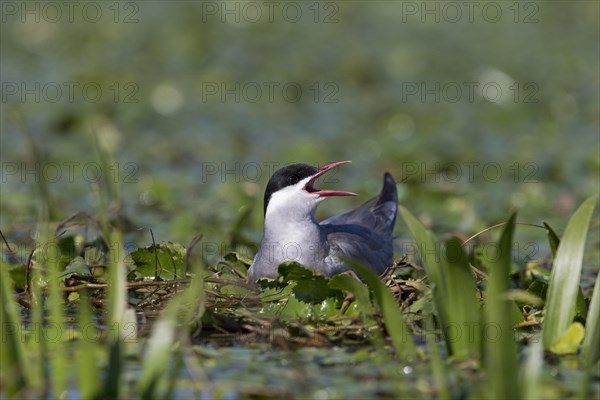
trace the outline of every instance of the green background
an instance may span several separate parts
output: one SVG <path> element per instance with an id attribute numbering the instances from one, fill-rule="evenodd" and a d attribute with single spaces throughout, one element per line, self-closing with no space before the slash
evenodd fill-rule
<path id="1" fill-rule="evenodd" d="M 436 232 L 460 232 L 468 236 L 507 217 L 515 208 L 522 222 L 547 221 L 561 232 L 568 217 L 586 196 L 600 192 L 599 79 L 599 3 L 595 1 L 474 2 L 471 9 L 462 2 L 249 2 L 149 1 L 76 3 L 71 13 L 64 5 L 55 10 L 41 2 L 3 2 L 1 53 L 2 108 L 0 117 L 2 173 L 0 208 L 2 229 L 17 238 L 31 236 L 42 200 L 34 171 L 47 175 L 50 194 L 62 218 L 78 210 L 97 213 L 96 177 L 98 170 L 118 184 L 123 213 L 139 230 L 133 240 L 145 245 L 151 241 L 147 229 L 153 229 L 157 241 L 186 241 L 201 231 L 213 243 L 224 243 L 241 207 L 254 207 L 244 229 L 250 240 L 259 241 L 262 224 L 262 194 L 272 168 L 294 162 L 318 164 L 339 160 L 352 160 L 322 185 L 360 193 L 358 198 L 329 200 L 318 210 L 321 218 L 356 205 L 379 192 L 383 171 L 390 171 L 399 183 L 400 201 Z M 50 165 L 36 165 L 24 131 L 28 131 Z M 93 136 L 111 156 L 110 170 L 99 165 Z M 523 234 L 533 240 L 545 241 L 542 230 Z M 406 235 L 404 226 L 397 226 L 398 236 Z M 532 259 L 547 254 L 542 248 Z"/>

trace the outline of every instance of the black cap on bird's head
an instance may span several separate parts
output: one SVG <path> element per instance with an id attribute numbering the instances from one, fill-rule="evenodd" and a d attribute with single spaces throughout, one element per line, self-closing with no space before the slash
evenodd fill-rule
<path id="1" fill-rule="evenodd" d="M 268 206 L 273 194 L 288 187 L 296 187 L 298 190 L 298 195 L 305 194 L 310 197 L 318 198 L 322 198 L 334 196 L 354 196 L 357 194 L 349 192 L 332 190 L 319 190 L 314 187 L 315 180 L 328 171 L 342 164 L 348 163 L 351 161 L 340 161 L 327 164 L 319 168 L 304 164 L 291 164 L 276 171 L 271 177 L 267 185 L 264 196 L 264 214 L 266 215 Z"/>

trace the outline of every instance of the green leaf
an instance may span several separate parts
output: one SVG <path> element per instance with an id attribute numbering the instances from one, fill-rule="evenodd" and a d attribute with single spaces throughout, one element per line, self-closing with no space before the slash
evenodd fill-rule
<path id="1" fill-rule="evenodd" d="M 65 256 L 69 259 L 76 257 L 77 253 L 76 236 L 68 236 L 58 240 L 57 244 L 60 250 L 60 253 Z"/>
<path id="2" fill-rule="evenodd" d="M 565 333 L 550 347 L 550 351 L 556 354 L 562 355 L 569 354 L 575 354 L 577 351 L 584 337 L 585 333 L 585 329 L 581 323 L 575 322 L 569 326 Z"/>
<path id="3" fill-rule="evenodd" d="M 432 233 L 426 229 L 420 221 L 416 218 L 405 208 L 400 205 L 399 210 L 402 217 L 409 229 L 417 247 L 426 273 L 432 283 L 432 290 L 434 302 L 434 309 L 441 323 L 444 336 L 446 340 L 446 346 L 449 352 L 451 351 L 451 345 L 448 340 L 450 333 L 446 330 L 449 326 L 448 318 L 447 289 L 444 272 L 441 263 L 440 247 L 438 242 Z"/>
<path id="4" fill-rule="evenodd" d="M 360 274 L 367 283 L 373 292 L 375 301 L 376 301 L 382 313 L 385 325 L 390 336 L 397 356 L 401 358 L 411 358 L 416 356 L 417 352 L 412 336 L 405 323 L 399 306 L 388 289 L 375 273 L 369 268 L 351 259 L 344 259 L 344 261 Z"/>
<path id="5" fill-rule="evenodd" d="M 166 379 L 167 373 L 170 367 L 171 357 L 178 352 L 174 349 L 177 333 L 177 317 L 185 297 L 185 292 L 172 300 L 167 307 L 163 311 L 158 319 L 154 324 L 147 346 L 142 364 L 143 367 L 139 379 L 136 384 L 136 391 L 140 394 L 143 399 L 163 398 L 160 392 L 160 385 L 161 379 Z"/>
<path id="6" fill-rule="evenodd" d="M 223 261 L 217 263 L 214 269 L 217 272 L 221 279 L 230 280 L 233 282 L 238 281 L 242 277 L 247 277 L 247 273 L 249 265 L 245 262 L 251 261 L 234 252 L 230 252 L 223 257 Z M 231 284 L 233 285 L 223 285 L 220 289 L 223 294 L 237 294 L 241 295 L 253 292 L 253 290 L 239 285 Z"/>
<path id="7" fill-rule="evenodd" d="M 518 352 L 513 333 L 513 319 L 514 303 L 508 299 L 508 291 L 510 287 L 509 275 L 511 268 L 512 258 L 511 249 L 515 224 L 516 214 L 513 214 L 509 219 L 501 235 L 498 245 L 498 255 L 485 261 L 489 271 L 486 293 L 487 297 L 486 322 L 484 340 L 486 355 L 485 359 L 487 375 L 490 382 L 489 398 L 496 399 L 516 398 L 518 393 Z"/>
<path id="8" fill-rule="evenodd" d="M 278 266 L 278 272 L 283 278 L 285 282 L 297 282 L 292 291 L 296 298 L 301 301 L 312 304 L 320 303 L 329 297 L 336 296 L 332 292 L 329 286 L 329 278 L 316 270 L 308 268 L 294 262 L 285 262 Z"/>
<path id="9" fill-rule="evenodd" d="M 542 267 L 536 264 L 531 264 L 527 266 L 527 270 L 531 275 L 534 280 L 537 281 L 547 284 L 549 281 L 550 276 L 550 272 Z M 544 293 L 544 297 L 545 299 L 545 295 Z"/>
<path id="10" fill-rule="evenodd" d="M 446 242 L 446 248 L 442 263 L 448 287 L 453 289 L 447 292 L 446 305 L 447 326 L 445 332 L 453 337 L 446 337 L 452 351 L 452 355 L 460 360 L 472 356 L 479 358 L 480 354 L 481 322 L 480 306 L 476 296 L 475 282 L 471 274 L 467 257 L 461 245 L 461 241 L 453 237 Z"/>
<path id="11" fill-rule="evenodd" d="M 14 396 L 29 383 L 26 358 L 27 359 L 23 338 L 23 328 L 21 324 L 21 319 L 19 315 L 19 308 L 13 297 L 13 286 L 12 281 L 7 269 L 3 265 L 0 269 L 0 301 L 2 305 L 0 308 L 0 324 L 2 331 L 3 340 L 0 344 L 0 360 L 2 367 L 0 370 L 0 378 L 3 383 L 4 389 L 10 398 Z"/>
<path id="12" fill-rule="evenodd" d="M 185 249 L 181 244 L 177 243 L 167 242 L 155 246 L 151 245 L 146 247 L 140 248 L 131 253 L 135 266 L 135 270 L 144 277 L 154 277 L 158 269 L 158 277 L 166 280 L 177 279 L 182 276 L 184 272 L 183 268 L 184 264 Z"/>
<path id="13" fill-rule="evenodd" d="M 278 266 L 279 276 L 275 279 L 260 278 L 257 282 L 262 291 L 263 307 L 259 314 L 267 316 L 276 316 L 282 320 L 313 319 L 327 318 L 339 314 L 340 299 L 342 295 L 342 291 L 330 286 L 330 279 L 318 271 L 303 266 L 295 262 L 285 262 Z"/>
<path id="14" fill-rule="evenodd" d="M 334 289 L 347 291 L 353 294 L 355 299 L 354 300 L 360 313 L 369 316 L 373 314 L 373 308 L 370 300 L 368 287 L 364 284 L 352 276 L 347 274 L 340 274 L 332 277 L 330 280 L 330 287 Z"/>
<path id="15" fill-rule="evenodd" d="M 577 293 L 576 303 L 575 308 L 575 317 L 578 318 L 585 319 L 588 314 L 588 307 L 584 296 L 581 287 L 579 287 Z"/>
<path id="16" fill-rule="evenodd" d="M 585 358 L 586 356 L 586 361 L 589 366 L 593 365 L 600 357 L 600 274 L 598 274 L 596 278 L 587 318 L 586 321 L 586 333 L 582 347 L 582 353 Z"/>
<path id="17" fill-rule="evenodd" d="M 228 262 L 228 264 L 238 272 L 244 276 L 247 275 L 247 271 L 249 267 L 252 263 L 252 260 L 242 256 L 235 252 L 231 252 L 224 255 L 224 260 Z"/>
<path id="18" fill-rule="evenodd" d="M 187 256 L 190 257 L 189 264 L 189 272 L 192 277 L 189 287 L 186 290 L 182 295 L 181 306 L 182 312 L 179 321 L 185 326 L 192 325 L 202 317 L 206 310 L 206 297 L 204 280 L 206 272 L 203 267 L 203 262 L 194 258 L 191 250 L 190 251 Z M 194 241 L 200 240 L 200 236 L 196 236 L 188 248 L 193 249 Z"/>
<path id="19" fill-rule="evenodd" d="M 79 339 L 77 349 L 79 354 L 77 358 L 77 373 L 81 398 L 87 398 L 91 399 L 98 395 L 102 385 L 98 379 L 99 374 L 98 361 L 96 355 L 96 343 L 92 338 L 98 337 L 96 328 L 93 322 L 89 296 L 86 290 L 82 290 L 79 302 L 79 323 L 81 331 L 81 336 Z"/>
<path id="20" fill-rule="evenodd" d="M 39 335 L 36 337 L 46 337 L 44 329 L 47 323 L 46 312 L 43 299 L 44 295 L 44 290 L 47 286 L 47 280 L 45 276 L 45 271 L 40 268 L 34 267 L 30 270 L 31 299 L 32 297 L 31 310 L 31 319 L 34 335 Z M 30 383 L 34 388 L 40 392 L 42 391 L 47 380 L 48 365 L 40 360 L 48 360 L 46 340 L 35 340 L 30 342 L 27 349 L 28 353 L 35 355 L 33 359 L 34 361 L 28 369 L 31 382 Z M 37 254 L 34 258 L 38 259 Z"/>
<path id="21" fill-rule="evenodd" d="M 545 222 L 543 222 L 543 226 L 545 227 L 547 234 L 551 251 L 553 257 L 556 257 L 556 252 L 560 243 L 560 240 L 558 236 L 552 228 Z"/>
<path id="22" fill-rule="evenodd" d="M 47 305 L 49 310 L 48 320 L 49 322 L 48 327 L 44 328 L 47 333 L 52 331 L 52 327 L 64 327 L 64 313 L 65 307 L 63 293 L 61 290 L 58 276 L 62 268 L 59 264 L 59 258 L 53 256 L 49 253 L 44 253 L 41 255 L 43 264 L 46 268 L 48 283 Z M 68 385 L 67 367 L 69 364 L 66 350 L 62 337 L 57 340 L 46 341 L 47 350 L 47 354 L 49 362 L 50 380 L 52 388 L 52 394 L 54 398 L 60 398 L 66 392 Z M 58 247 L 55 239 L 46 228 L 45 243 L 52 247 Z"/>
<path id="23" fill-rule="evenodd" d="M 0 258 L 0 267 L 4 270 L 9 271 L 12 282 L 14 286 L 13 290 L 21 291 L 25 288 L 25 266 L 21 264 L 10 264 L 6 262 L 3 258 Z"/>
<path id="24" fill-rule="evenodd" d="M 108 321 L 114 333 L 111 337 L 108 344 L 109 350 L 109 360 L 107 366 L 107 376 L 103 386 L 104 390 L 103 397 L 112 398 L 117 398 L 122 396 L 121 392 L 122 388 L 124 361 L 124 343 L 123 341 L 127 334 L 126 317 L 127 298 L 126 277 L 126 268 L 124 263 L 125 251 L 123 245 L 122 235 L 117 229 L 110 232 L 109 240 L 110 246 L 110 261 L 108 271 L 107 306 Z"/>
<path id="25" fill-rule="evenodd" d="M 580 398 L 586 398 L 591 397 L 593 376 L 597 373 L 597 362 L 600 357 L 600 274 L 597 274 L 586 322 L 585 335 L 581 349 L 581 353 L 583 357 L 585 368 L 584 378 L 578 394 Z"/>
<path id="26" fill-rule="evenodd" d="M 84 257 L 87 264 L 90 265 L 95 266 L 93 265 L 101 264 L 105 253 L 97 248 L 95 247 L 87 247 L 85 250 Z"/>
<path id="27" fill-rule="evenodd" d="M 587 199 L 572 216 L 567 225 L 562 239 L 559 244 L 551 273 L 546 303 L 544 323 L 542 333 L 544 348 L 549 349 L 564 334 L 574 318 L 578 293 L 584 249 L 589 223 L 597 201 L 597 196 L 592 196 Z"/>
<path id="28" fill-rule="evenodd" d="M 440 248 L 439 244 L 432 234 L 423 226 L 419 220 L 415 217 L 405 208 L 400 205 L 399 210 L 402 217 L 409 229 L 413 238 L 416 242 L 423 265 L 427 275 L 435 285 L 436 291 L 438 291 L 440 299 L 445 299 L 446 286 L 444 280 L 444 275 L 440 261 L 439 252 Z"/>
<path id="29" fill-rule="evenodd" d="M 545 298 L 546 298 L 547 288 L 548 287 L 547 283 L 546 283 L 536 280 L 531 283 L 527 289 L 527 292 L 535 296 L 540 299 L 541 299 L 543 303 Z"/>
<path id="30" fill-rule="evenodd" d="M 92 273 L 89 267 L 86 263 L 83 257 L 76 257 L 68 264 L 64 271 L 58 274 L 58 279 L 64 279 L 69 277 L 74 274 L 85 276 L 91 276 Z"/>
<path id="31" fill-rule="evenodd" d="M 544 302 L 541 297 L 536 295 L 531 291 L 518 289 L 514 289 L 507 292 L 507 298 L 519 304 L 524 305 L 533 305 L 540 306 L 544 304 Z"/>
<path id="32" fill-rule="evenodd" d="M 544 366 L 544 356 L 543 347 L 540 341 L 534 341 L 525 349 L 526 357 L 525 363 L 521 366 L 519 375 L 522 392 L 521 398 L 528 400 L 535 400 L 542 399 L 543 387 L 542 379 L 541 379 Z"/>
<path id="33" fill-rule="evenodd" d="M 252 264 L 252 260 L 248 258 L 243 256 L 236 252 L 228 252 L 224 257 L 225 260 L 229 262 L 239 262 L 247 267 L 248 267 Z"/>
<path id="34" fill-rule="evenodd" d="M 433 315 L 430 311 L 423 321 L 426 333 L 425 336 L 429 357 L 428 363 L 431 371 L 432 379 L 438 392 L 438 398 L 441 400 L 451 399 L 451 395 L 448 386 L 448 382 L 452 375 L 448 371 L 446 363 L 441 354 L 440 347 L 436 339 L 435 330 L 435 323 Z"/>

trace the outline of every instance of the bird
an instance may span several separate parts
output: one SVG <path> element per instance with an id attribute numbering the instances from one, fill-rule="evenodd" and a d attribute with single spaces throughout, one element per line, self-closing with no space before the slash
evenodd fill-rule
<path id="1" fill-rule="evenodd" d="M 287 261 L 293 261 L 318 271 L 328 276 L 332 276 L 353 269 L 343 260 L 351 259 L 368 267 L 378 274 L 382 273 L 393 264 L 393 231 L 396 219 L 398 200 L 396 184 L 390 172 L 385 172 L 383 179 L 383 186 L 379 195 L 365 202 L 356 208 L 342 214 L 317 222 L 315 216 L 317 206 L 327 198 L 338 196 L 358 196 L 355 193 L 335 190 L 322 190 L 315 187 L 315 181 L 324 174 L 341 165 L 351 162 L 346 160 L 326 164 L 318 168 L 307 164 L 292 164 L 275 171 L 269 180 L 264 193 L 264 226 L 262 240 L 248 272 L 249 281 L 254 283 L 261 278 L 276 278 L 278 265 Z"/>

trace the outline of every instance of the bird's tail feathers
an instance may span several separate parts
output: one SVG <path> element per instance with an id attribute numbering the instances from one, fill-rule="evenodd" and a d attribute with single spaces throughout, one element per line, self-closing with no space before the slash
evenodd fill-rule
<path id="1" fill-rule="evenodd" d="M 398 199 L 396 185 L 392 175 L 386 172 L 384 176 L 383 188 L 378 196 L 367 201 L 355 209 L 343 214 L 331 217 L 319 223 L 322 225 L 327 225 L 331 224 L 335 225 L 354 224 L 361 225 L 380 233 L 393 231 L 396 217 Z"/>
<path id="2" fill-rule="evenodd" d="M 392 176 L 389 172 L 385 172 L 383 180 L 383 186 L 379 196 L 373 208 L 373 213 L 379 217 L 384 219 L 386 225 L 393 229 L 395 222 L 397 212 L 398 198 L 396 183 Z"/>

